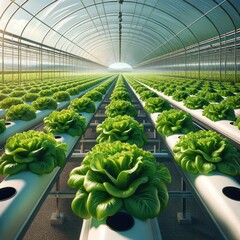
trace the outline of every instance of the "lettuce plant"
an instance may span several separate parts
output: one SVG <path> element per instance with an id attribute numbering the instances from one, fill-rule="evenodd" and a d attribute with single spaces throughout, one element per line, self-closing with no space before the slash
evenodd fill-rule
<path id="1" fill-rule="evenodd" d="M 32 105 L 35 109 L 39 110 L 54 109 L 58 108 L 57 107 L 57 102 L 53 99 L 50 97 L 41 97 L 37 98 L 34 102 L 33 100 Z"/>
<path id="2" fill-rule="evenodd" d="M 98 143 L 105 142 L 112 142 L 117 141 L 126 142 L 130 144 L 135 144 L 139 147 L 143 147 L 147 141 L 147 137 L 144 131 L 144 125 L 140 124 L 135 120 L 131 117 L 127 115 L 123 116 L 119 115 L 117 116 L 112 118 L 110 117 L 105 119 L 102 123 L 97 126 L 96 130 L 99 135 L 96 139 Z"/>
<path id="3" fill-rule="evenodd" d="M 175 145 L 173 149 L 174 158 L 179 165 L 185 170 L 191 173 L 196 174 L 198 173 L 203 174 L 207 174 L 214 170 L 216 170 L 225 174 L 236 176 L 240 176 L 240 155 L 236 148 L 230 144 L 228 140 L 220 135 L 213 131 L 207 131 L 201 130 L 195 133 L 191 132 L 186 135 L 181 137 L 179 141 Z"/>
<path id="4" fill-rule="evenodd" d="M 209 92 L 207 91 L 202 90 L 198 92 L 195 94 L 197 97 L 205 98 L 208 93 L 209 95 Z"/>
<path id="5" fill-rule="evenodd" d="M 71 101 L 71 102 L 68 108 L 71 110 L 78 112 L 82 112 L 93 113 L 96 111 L 96 107 L 94 101 L 93 102 L 90 98 L 86 97 L 80 97 L 82 98 L 77 98 Z"/>
<path id="6" fill-rule="evenodd" d="M 160 97 L 152 97 L 148 98 L 145 102 L 145 107 L 146 111 L 150 113 L 161 112 L 164 110 L 168 110 L 172 108 L 171 107 L 169 101 L 166 100 Z"/>
<path id="7" fill-rule="evenodd" d="M 181 101 L 187 98 L 188 96 L 189 95 L 185 92 L 183 91 L 175 91 L 172 95 L 173 100 L 180 101 Z"/>
<path id="8" fill-rule="evenodd" d="M 142 91 L 139 95 L 140 95 L 140 99 L 143 101 L 144 101 L 151 97 L 158 97 L 158 95 L 154 92 L 150 90 L 144 90 L 146 91 Z"/>
<path id="9" fill-rule="evenodd" d="M 26 91 L 22 90 L 21 92 L 20 90 L 18 91 L 14 90 L 11 94 L 8 95 L 11 97 L 21 97 L 26 94 Z"/>
<path id="10" fill-rule="evenodd" d="M 235 113 L 233 108 L 222 103 L 218 104 L 211 104 L 207 106 L 204 106 L 204 109 L 202 115 L 208 118 L 213 121 L 226 120 L 230 120 L 234 121 L 236 118 Z"/>
<path id="11" fill-rule="evenodd" d="M 49 116 L 44 118 L 44 125 L 45 123 L 44 131 L 48 133 L 66 133 L 72 136 L 81 136 L 84 132 L 86 125 L 86 121 L 85 117 L 80 116 L 80 115 L 72 110 L 68 110 L 64 109 L 60 111 L 55 111 L 50 114 Z"/>
<path id="12" fill-rule="evenodd" d="M 36 118 L 36 109 L 31 106 L 27 104 L 20 104 L 12 106 L 10 108 L 6 110 L 6 120 L 18 120 L 29 121 L 35 118 Z"/>
<path id="13" fill-rule="evenodd" d="M 114 101 L 115 100 L 122 100 L 131 101 L 131 99 L 130 95 L 126 90 L 124 91 L 120 90 L 122 91 L 117 90 L 119 91 L 114 91 L 111 95 L 110 100 Z"/>
<path id="14" fill-rule="evenodd" d="M 52 95 L 52 98 L 58 102 L 69 101 L 70 101 L 70 94 L 68 92 L 64 91 L 61 91 L 57 92 Z"/>
<path id="15" fill-rule="evenodd" d="M 108 88 L 100 85 L 101 86 L 96 87 L 95 90 L 96 90 L 102 94 L 106 94 Z"/>
<path id="16" fill-rule="evenodd" d="M 189 95 L 193 95 L 197 93 L 198 92 L 197 88 L 193 87 L 190 87 L 186 89 L 185 92 Z"/>
<path id="17" fill-rule="evenodd" d="M 8 95 L 0 93 L 0 101 L 1 101 L 6 98 L 8 97 Z"/>
<path id="18" fill-rule="evenodd" d="M 0 119 L 0 134 L 4 132 L 6 129 L 5 120 L 4 119 Z"/>
<path id="19" fill-rule="evenodd" d="M 42 97 L 46 96 L 50 96 L 54 94 L 53 93 L 51 90 L 47 89 L 48 90 L 41 90 L 39 93 L 40 96 Z"/>
<path id="20" fill-rule="evenodd" d="M 201 97 L 197 96 L 189 96 L 184 100 L 183 101 L 184 106 L 185 106 L 190 109 L 202 109 L 203 107 L 204 106 L 209 105 L 209 102 L 205 99 Z"/>
<path id="21" fill-rule="evenodd" d="M 35 93 L 28 93 L 26 94 L 22 97 L 23 101 L 28 102 L 32 102 L 38 98 L 39 96 L 39 94 Z"/>
<path id="22" fill-rule="evenodd" d="M 14 135 L 8 139 L 5 146 L 5 150 L 4 154 L 0 157 L 0 174 L 5 175 L 12 175 L 24 170 L 28 170 L 34 173 L 41 175 L 46 173 L 50 173 L 56 166 L 62 167 L 65 165 L 66 157 L 65 153 L 67 148 L 66 144 L 56 141 L 52 134 L 46 134 L 42 132 L 31 130 L 27 131 L 29 132 L 18 133 Z"/>
<path id="23" fill-rule="evenodd" d="M 234 123 L 234 126 L 237 126 L 240 131 L 240 117 L 238 117 Z"/>
<path id="24" fill-rule="evenodd" d="M 124 86 L 117 86 L 114 88 L 114 92 L 117 91 L 122 91 L 126 92 L 126 87 Z"/>
<path id="25" fill-rule="evenodd" d="M 214 93 L 207 93 L 205 97 L 207 101 L 212 102 L 220 102 L 224 99 L 223 98 L 220 94 L 216 93 L 212 92 Z"/>
<path id="26" fill-rule="evenodd" d="M 144 91 L 148 90 L 145 86 L 141 85 L 139 85 L 139 86 L 135 88 L 135 92 L 139 94 Z"/>
<path id="27" fill-rule="evenodd" d="M 80 94 L 79 93 L 79 91 L 77 87 L 71 87 L 73 88 L 69 88 L 67 91 L 71 96 L 74 95 Z"/>
<path id="28" fill-rule="evenodd" d="M 175 134 L 185 134 L 191 131 L 195 131 L 195 128 L 193 124 L 191 115 L 181 110 L 172 109 L 170 110 L 166 110 L 164 111 L 157 117 L 156 126 L 158 133 L 163 136 L 169 136 Z"/>
<path id="29" fill-rule="evenodd" d="M 164 91 L 166 88 L 167 87 L 163 84 L 159 85 L 155 88 L 159 91 L 162 92 L 164 92 Z"/>
<path id="30" fill-rule="evenodd" d="M 90 91 L 85 94 L 84 93 L 84 97 L 88 97 L 89 98 L 93 101 L 95 102 L 96 101 L 101 101 L 102 99 L 102 93 L 96 90 L 92 90 Z"/>
<path id="31" fill-rule="evenodd" d="M 221 102 L 222 103 L 234 108 L 235 109 L 239 109 L 240 107 L 240 94 L 239 94 L 235 96 L 230 96 L 226 98 L 226 99 Z"/>
<path id="32" fill-rule="evenodd" d="M 234 96 L 235 95 L 232 91 L 228 90 L 218 90 L 217 93 L 222 96 Z"/>
<path id="33" fill-rule="evenodd" d="M 7 109 L 14 105 L 22 104 L 24 103 L 22 99 L 15 97 L 8 97 L 4 99 L 0 102 L 0 109 Z"/>
<path id="34" fill-rule="evenodd" d="M 39 93 L 41 90 L 41 88 L 37 87 L 32 87 L 31 90 L 30 88 L 28 92 L 31 93 Z"/>
<path id="35" fill-rule="evenodd" d="M 9 88 L 5 88 L 1 90 L 1 93 L 4 94 L 9 94 L 13 91 Z"/>
<path id="36" fill-rule="evenodd" d="M 164 94 L 168 96 L 170 96 L 177 90 L 173 87 L 168 87 L 164 89 Z"/>
<path id="37" fill-rule="evenodd" d="M 137 115 L 137 114 L 136 110 L 131 102 L 123 100 L 114 100 L 116 101 L 111 101 L 111 103 L 110 104 L 106 106 L 105 111 L 105 115 L 106 113 L 107 117 L 114 117 L 118 115 L 128 115 L 132 117 L 136 117 Z"/>
<path id="38" fill-rule="evenodd" d="M 156 217 L 167 205 L 168 199 L 168 192 L 165 183 L 171 181 L 170 173 L 164 165 L 156 162 L 156 160 L 151 153 L 143 150 L 134 145 L 117 141 L 112 143 L 101 143 L 94 146 L 91 152 L 88 152 L 80 167 L 74 168 L 70 173 L 68 184 L 70 187 L 78 189 L 75 197 L 71 204 L 73 212 L 80 217 L 86 219 L 92 217 L 100 221 L 105 220 L 108 216 L 112 216 L 122 209 L 126 210 L 130 215 L 143 220 Z"/>

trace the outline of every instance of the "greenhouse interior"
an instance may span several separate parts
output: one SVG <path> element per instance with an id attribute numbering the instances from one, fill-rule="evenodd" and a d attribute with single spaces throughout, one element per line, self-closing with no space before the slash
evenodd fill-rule
<path id="1" fill-rule="evenodd" d="M 240 13 L 240 0 L 234 0 L 93 0 L 0 0 L 0 240 L 63 240 L 217 240 L 240 240 Z"/>

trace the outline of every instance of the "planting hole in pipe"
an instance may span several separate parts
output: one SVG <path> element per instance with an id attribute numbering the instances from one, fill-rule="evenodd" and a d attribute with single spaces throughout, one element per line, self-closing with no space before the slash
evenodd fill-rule
<path id="1" fill-rule="evenodd" d="M 128 230 L 132 228 L 134 224 L 134 218 L 130 215 L 127 213 L 123 212 L 119 212 L 114 215 L 107 218 L 106 223 L 112 230 L 117 231 L 124 231 Z"/>
<path id="2" fill-rule="evenodd" d="M 5 122 L 6 127 L 7 126 L 11 125 L 11 122 Z"/>
<path id="3" fill-rule="evenodd" d="M 9 199 L 13 197 L 16 193 L 17 192 L 15 188 L 11 187 L 3 187 L 5 188 L 0 188 L 0 201 L 4 201 Z"/>
<path id="4" fill-rule="evenodd" d="M 223 194 L 229 198 L 233 200 L 240 201 L 240 188 L 228 186 L 226 188 L 225 186 L 222 190 Z"/>
<path id="5" fill-rule="evenodd" d="M 235 124 L 233 123 L 235 122 L 230 122 L 231 125 Z"/>
<path id="6" fill-rule="evenodd" d="M 60 140 L 62 137 L 58 135 L 57 135 L 53 137 L 57 140 Z"/>

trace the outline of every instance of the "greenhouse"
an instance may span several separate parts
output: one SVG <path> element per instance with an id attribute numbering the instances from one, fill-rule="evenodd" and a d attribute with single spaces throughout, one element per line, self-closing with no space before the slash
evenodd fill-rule
<path id="1" fill-rule="evenodd" d="M 107 0 L 103 1 L 97 0 L 0 0 L 0 240 L 60 240 L 64 239 L 81 240 L 240 240 L 240 0 Z"/>

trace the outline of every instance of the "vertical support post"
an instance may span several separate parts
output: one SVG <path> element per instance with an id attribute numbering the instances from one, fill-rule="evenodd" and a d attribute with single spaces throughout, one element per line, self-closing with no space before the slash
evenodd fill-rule
<path id="1" fill-rule="evenodd" d="M 58 225 L 63 224 L 64 220 L 64 215 L 61 211 L 60 213 L 59 203 L 59 199 L 58 194 L 57 194 L 56 201 L 56 212 L 53 212 L 51 218 L 51 224 L 56 225 Z M 59 176 L 56 182 L 56 193 L 58 193 L 59 193 L 60 187 L 59 182 L 60 184 L 60 181 Z"/>
<path id="2" fill-rule="evenodd" d="M 236 30 L 235 28 L 234 37 L 234 82 L 237 82 L 237 37 Z"/>
<path id="3" fill-rule="evenodd" d="M 18 82 L 19 86 L 21 84 L 21 80 L 22 76 L 21 77 L 22 71 L 22 54 L 21 45 L 21 41 L 22 40 L 18 39 Z"/>
<path id="4" fill-rule="evenodd" d="M 200 80 L 200 75 L 201 69 L 200 64 L 201 66 L 200 52 L 200 46 L 198 43 L 198 80 Z"/>
<path id="5" fill-rule="evenodd" d="M 219 36 L 219 76 L 220 74 L 219 79 L 220 83 L 222 80 L 222 48 L 221 44 L 222 46 L 221 36 Z"/>
<path id="6" fill-rule="evenodd" d="M 122 55 L 121 57 L 122 49 L 121 51 L 122 39 L 122 16 L 121 5 L 123 2 L 123 0 L 118 0 L 119 4 L 119 17 L 118 15 L 119 22 L 118 20 L 119 26 L 119 62 L 123 61 L 122 60 Z"/>
<path id="7" fill-rule="evenodd" d="M 224 81 L 228 80 L 227 79 L 226 73 L 227 69 L 227 48 L 226 39 L 226 35 L 225 33 L 224 40 L 225 44 L 224 45 Z"/>
<path id="8" fill-rule="evenodd" d="M 13 41 L 14 43 L 13 38 L 12 36 L 12 60 L 11 58 L 12 64 L 12 80 L 14 80 L 14 46 Z"/>
<path id="9" fill-rule="evenodd" d="M 189 212 L 187 212 L 187 205 L 186 198 L 183 197 L 182 200 L 181 205 L 182 211 L 177 213 L 177 219 L 179 224 L 191 224 L 192 222 L 191 216 Z M 185 192 L 186 190 L 186 184 L 182 176 L 181 179 L 181 191 Z"/>
<path id="10" fill-rule="evenodd" d="M 4 67 L 5 64 L 4 59 L 5 61 L 4 54 L 5 56 L 4 52 L 4 48 L 5 50 L 4 45 L 4 33 L 3 31 L 1 39 L 2 45 L 1 43 L 2 47 L 2 83 L 6 82 L 4 80 L 5 66 Z"/>
<path id="11" fill-rule="evenodd" d="M 43 54 L 42 45 L 40 48 L 40 78 L 42 81 L 43 77 Z"/>

